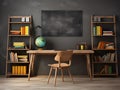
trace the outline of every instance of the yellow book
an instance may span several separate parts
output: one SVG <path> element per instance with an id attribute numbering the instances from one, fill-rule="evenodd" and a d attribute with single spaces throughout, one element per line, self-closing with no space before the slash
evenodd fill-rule
<path id="1" fill-rule="evenodd" d="M 24 72 L 23 71 L 24 67 L 23 69 L 23 66 L 21 66 L 21 74 L 23 75 Z"/>
<path id="2" fill-rule="evenodd" d="M 25 35 L 29 35 L 29 26 L 25 26 Z"/>
<path id="3" fill-rule="evenodd" d="M 100 26 L 96 26 L 96 35 L 102 35 L 102 27 Z"/>
<path id="4" fill-rule="evenodd" d="M 15 72 L 16 75 L 17 73 L 17 66 L 13 66 L 16 68 L 14 68 Z"/>
<path id="5" fill-rule="evenodd" d="M 26 66 L 23 66 L 23 73 L 25 76 L 26 72 Z"/>
<path id="6" fill-rule="evenodd" d="M 22 58 L 26 59 L 29 57 L 26 55 L 18 55 L 18 58 L 21 58 L 24 59 Z"/>
<path id="7" fill-rule="evenodd" d="M 25 43 L 23 42 L 13 42 L 13 46 L 25 46 Z"/>
<path id="8" fill-rule="evenodd" d="M 21 33 L 21 35 L 25 35 L 25 27 L 23 25 L 20 29 Z"/>
<path id="9" fill-rule="evenodd" d="M 12 66 L 12 74 L 15 74 L 15 66 Z"/>
<path id="10" fill-rule="evenodd" d="M 16 66 L 18 67 L 17 70 L 17 74 L 20 75 L 21 73 L 21 66 Z"/>

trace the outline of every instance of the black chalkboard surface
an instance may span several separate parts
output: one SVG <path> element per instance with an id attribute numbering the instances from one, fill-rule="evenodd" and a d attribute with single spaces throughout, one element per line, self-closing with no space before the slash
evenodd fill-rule
<path id="1" fill-rule="evenodd" d="M 70 10 L 66 11 L 68 10 L 42 10 L 41 14 L 41 18 L 42 32 L 42 36 L 82 36 L 82 28 L 83 30 L 82 26 L 83 28 L 82 23 L 82 11 L 78 10 L 77 11 L 73 10 L 72 11 Z"/>

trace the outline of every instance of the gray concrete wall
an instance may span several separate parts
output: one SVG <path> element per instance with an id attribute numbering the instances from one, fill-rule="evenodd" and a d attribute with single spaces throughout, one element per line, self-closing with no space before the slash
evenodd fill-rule
<path id="1" fill-rule="evenodd" d="M 0 0 L 0 74 L 3 75 L 5 74 L 6 60 L 6 55 L 7 39 L 8 21 L 8 16 L 17 15 L 32 15 L 33 17 L 33 26 L 40 25 L 41 25 L 41 10 L 82 10 L 83 12 L 83 31 L 82 36 L 78 37 L 79 36 L 71 37 L 45 37 L 48 43 L 49 50 L 50 49 L 64 50 L 67 49 L 75 49 L 76 45 L 76 43 L 83 41 L 87 42 L 88 47 L 90 48 L 91 44 L 90 33 L 90 16 L 93 15 L 116 15 L 117 17 L 117 25 L 118 47 L 119 49 L 119 32 L 120 26 L 119 28 L 120 22 L 120 17 L 119 19 L 120 13 L 120 1 L 118 0 Z M 43 57 L 38 56 L 35 58 L 40 60 L 36 60 L 35 67 L 35 73 L 38 74 L 48 74 L 49 70 L 49 68 L 47 65 L 48 63 L 52 63 L 53 61 L 53 56 L 41 56 Z M 85 57 L 76 56 L 72 57 L 74 58 L 71 69 L 73 74 L 79 75 L 80 74 L 87 74 L 86 68 L 86 64 Z M 33 39 L 34 41 L 34 38 Z M 34 42 L 33 43 L 34 45 Z"/>

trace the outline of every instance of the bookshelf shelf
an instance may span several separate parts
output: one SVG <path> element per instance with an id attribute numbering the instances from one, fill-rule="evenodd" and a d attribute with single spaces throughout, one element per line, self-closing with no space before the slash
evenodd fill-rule
<path id="1" fill-rule="evenodd" d="M 10 48 L 7 50 L 11 50 L 14 51 L 12 50 L 16 51 L 21 50 L 23 51 L 26 50 L 24 51 L 29 50 L 31 49 L 16 49 L 12 48 L 14 49 Z"/>
<path id="2" fill-rule="evenodd" d="M 118 49 L 101 49 L 93 48 L 93 50 L 100 51 L 114 51 Z"/>
<path id="3" fill-rule="evenodd" d="M 8 35 L 8 36 L 12 37 L 16 37 L 14 36 L 19 37 L 30 37 L 30 35 Z"/>
<path id="4" fill-rule="evenodd" d="M 118 67 L 117 54 L 117 50 L 116 33 L 116 17 L 114 16 L 99 16 L 93 15 L 95 16 L 91 16 L 91 41 L 92 47 L 91 47 L 95 52 L 93 56 L 91 57 L 93 58 L 92 61 L 92 72 L 93 76 L 118 76 Z"/>
<path id="5" fill-rule="evenodd" d="M 9 22 L 9 24 L 31 24 L 31 22 Z"/>
<path id="6" fill-rule="evenodd" d="M 28 76 L 29 58 L 29 56 L 26 52 L 26 51 L 31 49 L 31 36 L 30 34 L 32 26 L 32 16 L 9 16 L 8 19 L 8 30 L 7 45 L 7 49 L 6 64 L 6 77 L 11 76 Z"/>
<path id="7" fill-rule="evenodd" d="M 28 63 L 29 65 L 29 62 L 11 62 L 10 60 L 6 62 L 10 64 L 11 63 L 12 64 L 14 64 L 17 63 L 15 64 L 20 63 L 24 63 L 22 64 L 26 63 L 27 64 Z"/>
<path id="8" fill-rule="evenodd" d="M 117 35 L 98 35 L 100 36 L 96 35 L 93 35 L 93 37 L 115 37 Z"/>
<path id="9" fill-rule="evenodd" d="M 117 74 L 115 73 L 113 74 L 92 74 L 95 76 L 117 76 Z"/>
<path id="10" fill-rule="evenodd" d="M 91 62 L 94 64 L 114 64 L 118 62 L 116 62 Z"/>
<path id="11" fill-rule="evenodd" d="M 28 74 L 14 74 L 11 73 L 7 74 L 7 76 L 28 76 Z"/>

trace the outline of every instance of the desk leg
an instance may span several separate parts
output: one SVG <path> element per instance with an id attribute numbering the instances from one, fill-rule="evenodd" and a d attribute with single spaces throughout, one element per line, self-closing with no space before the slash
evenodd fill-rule
<path id="1" fill-rule="evenodd" d="M 33 70 L 34 66 L 35 54 L 33 54 L 32 57 L 32 62 L 31 69 L 32 75 L 34 72 Z"/>
<path id="2" fill-rule="evenodd" d="M 90 77 L 90 80 L 92 80 L 92 75 L 91 68 L 90 59 L 90 55 L 88 54 L 86 54 L 87 62 L 87 67 L 88 73 Z"/>
<path id="3" fill-rule="evenodd" d="M 34 54 L 30 54 L 30 61 L 29 66 L 28 77 L 28 81 L 30 81 L 30 79 L 31 69 L 33 69 L 34 57 L 35 55 Z"/>

